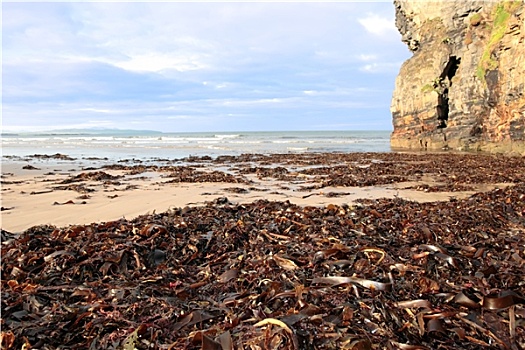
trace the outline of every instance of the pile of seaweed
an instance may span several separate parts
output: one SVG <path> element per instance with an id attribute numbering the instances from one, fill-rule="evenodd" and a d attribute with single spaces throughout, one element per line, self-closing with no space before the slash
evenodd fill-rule
<path id="1" fill-rule="evenodd" d="M 259 201 L 242 205 L 230 203 L 225 197 L 201 207 L 176 209 L 165 213 L 141 216 L 135 219 L 60 228 L 39 225 L 17 236 L 2 231 L 1 332 L 1 349 L 103 349 L 474 349 L 487 348 L 516 349 L 525 348 L 525 184 L 521 183 L 459 200 L 430 203 L 420 203 L 394 199 L 363 201 L 354 206 L 299 207 L 288 202 Z"/>
<path id="2" fill-rule="evenodd" d="M 105 165 L 104 169 L 117 170 L 126 170 L 130 174 L 138 174 L 149 171 L 169 173 L 166 177 L 174 178 L 169 182 L 212 182 L 249 183 L 245 176 L 251 174 L 256 175 L 258 179 L 272 178 L 283 181 L 295 181 L 303 179 L 306 174 L 311 185 L 302 187 L 301 190 L 306 191 L 333 186 L 345 187 L 382 185 L 410 181 L 419 181 L 425 176 L 430 177 L 442 184 L 432 186 L 428 185 L 416 186 L 415 189 L 428 192 L 455 191 L 468 191 L 474 188 L 470 185 L 480 184 L 525 183 L 525 162 L 523 157 L 516 157 L 476 154 L 424 153 L 363 153 L 310 153 L 288 154 L 244 154 L 237 156 L 220 156 L 216 158 L 194 156 L 168 162 L 181 162 L 192 164 L 192 166 L 156 165 Z M 196 171 L 195 167 L 214 167 L 226 168 L 232 167 L 227 174 L 220 171 Z"/>

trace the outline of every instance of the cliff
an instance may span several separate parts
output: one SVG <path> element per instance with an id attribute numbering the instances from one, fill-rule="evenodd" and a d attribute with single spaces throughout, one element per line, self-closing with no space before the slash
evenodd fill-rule
<path id="1" fill-rule="evenodd" d="M 395 149 L 440 149 L 477 150 L 525 154 L 525 1 L 501 2 L 436 0 L 432 1 L 414 0 L 394 1 L 396 12 L 396 25 L 402 35 L 402 39 L 414 55 L 403 64 L 396 80 L 391 107 L 394 129 L 391 138 L 391 146 Z"/>

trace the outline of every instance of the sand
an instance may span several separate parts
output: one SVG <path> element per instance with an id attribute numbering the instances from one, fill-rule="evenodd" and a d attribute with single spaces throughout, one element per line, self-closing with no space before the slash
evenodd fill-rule
<path id="1" fill-rule="evenodd" d="M 525 158 L 481 155 L 376 153 L 324 154 L 311 153 L 166 160 L 87 161 L 33 156 L 23 160 L 6 158 L 2 168 L 2 333 L 2 348 L 105 348 L 214 349 L 226 344 L 271 348 L 415 348 L 434 349 L 525 348 L 523 268 L 525 261 Z"/>
<path id="2" fill-rule="evenodd" d="M 453 198 L 462 199 L 480 191 L 489 191 L 499 184 L 479 184 L 467 191 L 441 192 L 428 192 L 413 189 L 420 185 L 439 184 L 432 176 L 423 176 L 414 181 L 405 181 L 382 185 L 352 187 L 330 186 L 317 189 L 304 190 L 305 186 L 316 184 L 313 176 L 302 174 L 290 165 L 286 166 L 295 180 L 283 180 L 273 177 L 259 177 L 254 174 L 242 174 L 243 178 L 248 179 L 251 183 L 200 182 L 196 183 L 178 182 L 169 184 L 170 178 L 166 178 L 166 172 L 151 170 L 132 175 L 130 171 L 101 168 L 103 162 L 62 161 L 36 159 L 16 160 L 5 159 L 2 163 L 1 211 L 1 229 L 11 232 L 21 232 L 35 225 L 53 225 L 59 227 L 70 225 L 112 221 L 122 218 L 130 219 L 140 215 L 164 212 L 171 209 L 189 206 L 200 206 L 208 202 L 226 197 L 231 203 L 247 203 L 262 199 L 273 201 L 285 201 L 304 206 L 316 206 L 353 204 L 360 199 L 392 198 L 396 197 L 421 202 L 447 201 Z M 121 176 L 118 180 L 104 181 L 90 180 L 74 182 L 88 188 L 91 192 L 59 189 L 63 182 L 80 174 L 100 172 L 113 176 Z M 198 165 L 197 170 L 206 172 L 219 171 L 239 176 L 238 164 L 221 164 L 207 163 Z M 36 168 L 31 170 L 24 169 L 28 164 Z"/>

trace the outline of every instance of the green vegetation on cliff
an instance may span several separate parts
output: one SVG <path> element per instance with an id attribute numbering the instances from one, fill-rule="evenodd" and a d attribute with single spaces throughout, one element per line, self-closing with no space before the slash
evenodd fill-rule
<path id="1" fill-rule="evenodd" d="M 498 66 L 498 61 L 492 58 L 492 54 L 503 37 L 507 29 L 508 20 L 512 14 L 516 12 L 518 8 L 522 5 L 522 1 L 513 1 L 511 2 L 500 2 L 495 8 L 493 17 L 494 18 L 490 36 L 477 68 L 476 75 L 480 80 L 486 83 L 485 76 L 488 70 L 495 70 Z"/>
<path id="2" fill-rule="evenodd" d="M 469 23 L 470 21 L 470 26 L 477 26 L 481 23 L 482 19 L 482 16 L 478 13 L 474 13 L 470 18 Z"/>

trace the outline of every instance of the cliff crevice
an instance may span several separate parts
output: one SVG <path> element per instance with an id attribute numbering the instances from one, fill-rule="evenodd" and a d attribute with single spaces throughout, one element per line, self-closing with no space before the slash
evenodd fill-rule
<path id="1" fill-rule="evenodd" d="M 423 1 L 419 0 L 395 0 L 396 14 L 396 25 L 413 56 L 404 63 L 396 80 L 391 107 L 394 129 L 390 142 L 394 149 L 437 149 L 480 150 L 494 152 L 510 152 L 525 154 L 525 1 L 497 2 L 476 1 L 460 2 L 445 0 Z"/>

